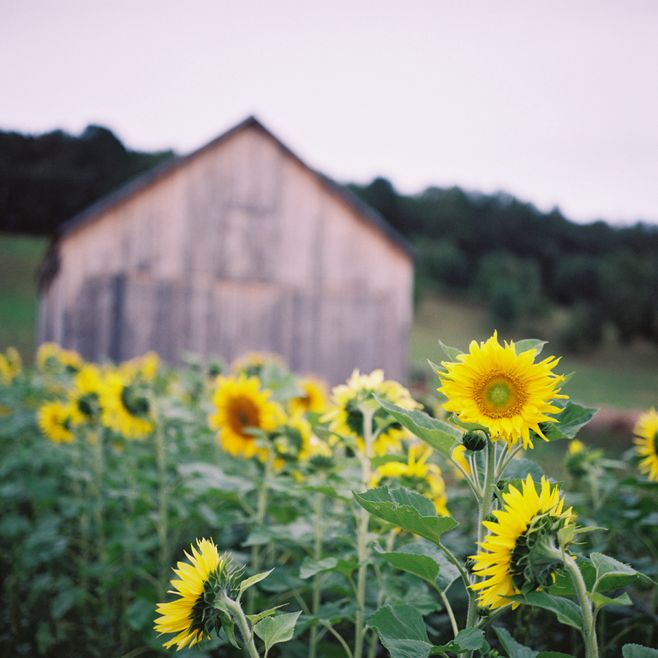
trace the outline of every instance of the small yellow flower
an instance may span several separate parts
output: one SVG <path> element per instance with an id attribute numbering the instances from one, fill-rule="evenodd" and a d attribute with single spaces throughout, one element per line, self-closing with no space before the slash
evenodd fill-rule
<path id="1" fill-rule="evenodd" d="M 6 358 L 3 354 L 0 354 L 0 385 L 8 386 L 12 383 L 13 377 L 10 366 Z"/>
<path id="2" fill-rule="evenodd" d="M 271 391 L 262 388 L 259 379 L 242 374 L 235 377 L 219 377 L 213 399 L 215 411 L 209 418 L 211 428 L 218 430 L 220 443 L 224 449 L 232 455 L 251 458 L 257 455 L 262 459 L 267 458 L 267 448 L 257 445 L 257 440 L 251 430 L 270 432 L 285 421 L 285 415 L 279 405 L 271 399 Z"/>
<path id="3" fill-rule="evenodd" d="M 299 383 L 303 393 L 301 396 L 291 399 L 289 403 L 290 410 L 293 414 L 299 412 L 304 413 L 310 412 L 313 413 L 321 413 L 327 410 L 327 389 L 325 383 L 318 379 L 310 377 L 302 378 Z"/>
<path id="4" fill-rule="evenodd" d="M 292 415 L 286 419 L 285 423 L 276 428 L 272 433 L 272 445 L 275 459 L 274 467 L 278 469 L 283 467 L 285 463 L 296 464 L 307 460 L 310 455 L 311 436 L 312 432 L 310 423 L 304 417 L 302 413 Z"/>
<path id="5" fill-rule="evenodd" d="M 636 451 L 640 458 L 639 468 L 642 473 L 646 474 L 649 480 L 658 482 L 658 414 L 654 408 L 651 409 L 639 417 L 634 428 Z"/>
<path id="6" fill-rule="evenodd" d="M 72 350 L 66 350 L 54 343 L 42 343 L 38 349 L 36 360 L 38 369 L 42 371 L 53 370 L 63 370 L 69 373 L 75 373 L 81 368 L 84 362 L 81 356 L 76 352 Z"/>
<path id="7" fill-rule="evenodd" d="M 141 439 L 151 434 L 154 428 L 154 419 L 152 413 L 151 404 L 144 389 L 128 381 L 118 372 L 113 372 L 106 375 L 101 392 L 100 400 L 101 412 L 101 423 L 107 427 L 129 439 Z"/>
<path id="8" fill-rule="evenodd" d="M 445 485 L 440 468 L 435 463 L 427 463 L 432 451 L 430 447 L 414 445 L 409 448 L 407 463 L 393 461 L 385 464 L 376 469 L 369 484 L 371 488 L 382 486 L 403 486 L 418 492 L 433 501 L 439 515 L 448 516 L 447 502 Z"/>
<path id="9" fill-rule="evenodd" d="M 466 449 L 464 445 L 460 444 L 453 449 L 451 456 L 453 461 L 457 463 L 463 470 L 467 475 L 471 475 L 471 469 L 470 464 L 466 456 Z M 460 479 L 464 477 L 462 472 L 458 469 L 454 469 L 456 477 Z"/>
<path id="10" fill-rule="evenodd" d="M 471 557 L 475 563 L 473 574 L 485 579 L 470 586 L 479 593 L 478 601 L 481 606 L 494 609 L 510 604 L 507 597 L 521 593 L 522 589 L 539 589 L 551 581 L 553 571 L 549 562 L 547 571 L 535 573 L 528 569 L 528 555 L 540 533 L 546 532 L 545 527 L 551 535 L 557 532 L 554 526 L 564 527 L 575 521 L 571 508 L 564 510 L 564 501 L 557 487 L 551 487 L 549 481 L 542 477 L 539 493 L 529 474 L 520 491 L 512 485 L 502 496 L 504 503 L 503 509 L 492 512 L 496 520 L 482 522 L 490 532 L 481 544 L 479 553 Z M 515 609 L 519 603 L 513 603 Z"/>
<path id="11" fill-rule="evenodd" d="M 85 364 L 75 376 L 72 390 L 69 394 L 69 399 L 72 409 L 72 421 L 76 425 L 93 423 L 99 419 L 101 411 L 101 399 L 103 395 L 104 385 L 101 371 L 96 365 Z"/>
<path id="12" fill-rule="evenodd" d="M 510 342 L 500 345 L 496 333 L 486 341 L 479 343 L 472 340 L 468 353 L 458 355 L 458 362 L 442 362 L 445 371 L 439 374 L 442 386 L 438 389 L 448 400 L 443 407 L 448 411 L 454 412 L 462 421 L 481 425 L 487 428 L 493 440 L 505 440 L 510 446 L 522 439 L 524 448 L 533 448 L 530 431 L 547 440 L 539 424 L 558 422 L 551 414 L 558 414 L 562 410 L 554 404 L 555 400 L 569 398 L 558 391 L 565 378 L 552 372 L 560 360 L 551 356 L 535 364 L 536 351 L 532 349 L 517 354 L 514 343 Z"/>
<path id="13" fill-rule="evenodd" d="M 72 410 L 70 405 L 56 401 L 44 404 L 40 407 L 38 413 L 38 424 L 44 435 L 54 443 L 72 443 L 75 439 L 73 432 L 71 431 L 72 423 Z"/>
<path id="14" fill-rule="evenodd" d="M 422 406 L 414 400 L 408 390 L 396 381 L 384 379 L 383 370 L 376 370 L 367 375 L 355 370 L 346 384 L 334 387 L 332 393 L 334 408 L 321 419 L 330 422 L 330 429 L 338 435 L 352 437 L 356 440 L 360 450 L 364 450 L 363 437 L 363 414 L 359 405 L 375 395 L 402 408 L 410 410 L 418 409 Z M 375 412 L 372 429 L 373 433 L 378 430 L 380 422 L 386 425 L 379 433 L 374 443 L 373 454 L 382 455 L 402 449 L 402 440 L 408 435 L 397 422 L 392 422 L 386 411 L 380 408 Z"/>
<path id="15" fill-rule="evenodd" d="M 132 380 L 140 378 L 147 382 L 152 382 L 155 378 L 158 372 L 160 365 L 160 359 L 157 353 L 150 351 L 142 356 L 130 360 L 123 363 L 119 366 L 119 370 L 126 380 Z"/>
<path id="16" fill-rule="evenodd" d="M 582 453 L 585 449 L 585 446 L 583 442 L 577 439 L 573 439 L 568 446 L 568 454 L 572 456 Z"/>

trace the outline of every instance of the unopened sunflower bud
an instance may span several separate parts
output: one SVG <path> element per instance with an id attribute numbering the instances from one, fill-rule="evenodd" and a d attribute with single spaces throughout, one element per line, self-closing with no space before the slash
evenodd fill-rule
<path id="1" fill-rule="evenodd" d="M 208 366 L 208 373 L 209 377 L 213 378 L 217 377 L 222 374 L 223 370 L 222 365 L 217 361 L 211 361 Z"/>
<path id="2" fill-rule="evenodd" d="M 462 443 L 467 450 L 474 452 L 481 451 L 486 445 L 488 437 L 486 433 L 482 430 L 472 430 L 465 434 L 462 439 Z"/>

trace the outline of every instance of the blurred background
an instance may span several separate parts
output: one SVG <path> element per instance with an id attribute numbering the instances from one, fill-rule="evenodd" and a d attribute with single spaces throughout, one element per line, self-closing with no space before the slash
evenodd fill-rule
<path id="1" fill-rule="evenodd" d="M 424 2 L 398 3 L 338 1 L 321 7 L 299 2 L 245 2 L 149 0 L 96 3 L 67 0 L 58 3 L 1 0 L 0 9 L 0 237 L 0 350 L 15 344 L 29 361 L 36 341 L 37 269 L 59 225 L 99 198 L 148 169 L 199 146 L 248 114 L 255 113 L 309 163 L 334 177 L 385 217 L 416 249 L 414 311 L 408 373 L 418 386 L 432 379 L 425 359 L 440 359 L 437 339 L 464 349 L 470 338 L 486 338 L 495 327 L 506 337 L 536 337 L 551 341 L 551 351 L 564 354 L 563 371 L 578 372 L 568 387 L 580 401 L 602 407 L 598 429 L 609 437 L 627 433 L 638 410 L 656 403 L 658 373 L 658 85 L 656 80 L 658 5 L 650 0 L 529 3 L 518 1 Z"/>

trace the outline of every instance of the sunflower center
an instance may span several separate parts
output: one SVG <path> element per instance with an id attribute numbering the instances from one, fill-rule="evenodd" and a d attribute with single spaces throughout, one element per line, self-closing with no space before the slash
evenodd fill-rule
<path id="1" fill-rule="evenodd" d="M 124 386 L 121 392 L 121 402 L 125 409 L 132 415 L 138 417 L 145 417 L 148 415 L 150 407 L 148 399 L 132 386 Z"/>
<path id="2" fill-rule="evenodd" d="M 232 400 L 229 406 L 227 417 L 229 425 L 234 432 L 246 439 L 254 439 L 252 435 L 246 433 L 247 428 L 255 428 L 260 426 L 260 416 L 258 407 L 253 401 L 245 397 L 237 397 Z"/>
<path id="3" fill-rule="evenodd" d="M 94 392 L 88 393 L 82 396 L 78 400 L 78 409 L 87 419 L 95 418 L 99 410 L 99 402 L 97 393 Z"/>
<path id="4" fill-rule="evenodd" d="M 481 411 L 489 417 L 497 418 L 514 416 L 520 412 L 527 398 L 526 391 L 519 380 L 506 374 L 494 373 L 483 380 L 481 384 L 474 391 L 476 401 Z"/>
<path id="5" fill-rule="evenodd" d="M 655 453 L 658 457 L 658 430 L 654 433 L 653 439 L 653 443 L 654 455 Z"/>

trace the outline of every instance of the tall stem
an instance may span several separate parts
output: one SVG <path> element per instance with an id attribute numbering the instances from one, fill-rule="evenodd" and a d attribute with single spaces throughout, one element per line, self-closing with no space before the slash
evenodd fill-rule
<path id="1" fill-rule="evenodd" d="M 483 521 L 485 521 L 491 512 L 494 491 L 496 483 L 495 472 L 495 445 L 488 439 L 486 446 L 486 463 L 482 499 L 479 506 L 478 515 L 477 538 L 477 550 L 479 550 L 479 546 L 483 539 L 484 530 Z M 478 621 L 477 599 L 470 591 L 466 627 L 468 628 L 476 626 Z"/>
<path id="2" fill-rule="evenodd" d="M 230 612 L 232 617 L 238 626 L 246 650 L 249 658 L 260 658 L 260 657 L 255 645 L 253 632 L 245 615 L 240 604 L 226 597 L 225 602 L 226 606 Z"/>
<path id="3" fill-rule="evenodd" d="M 599 655 L 595 624 L 591 601 L 588 597 L 585 582 L 575 560 L 567 553 L 561 550 L 560 557 L 571 579 L 582 611 L 583 621 L 583 632 L 582 632 L 586 650 L 586 658 L 598 658 Z"/>
<path id="4" fill-rule="evenodd" d="M 358 563 L 355 624 L 354 658 L 362 658 L 363 653 L 365 630 L 365 609 L 366 587 L 368 552 L 368 535 L 369 513 L 363 508 L 359 508 L 357 512 L 357 553 Z M 371 478 L 371 467 L 370 458 L 372 450 L 373 436 L 372 426 L 374 410 L 365 405 L 361 409 L 363 416 L 363 450 L 360 456 L 361 470 L 361 484 L 363 489 L 367 489 Z"/>
<path id="5" fill-rule="evenodd" d="M 324 503 L 322 494 L 316 492 L 314 502 L 314 544 L 313 557 L 315 561 L 319 561 L 322 556 L 323 533 L 322 529 L 323 519 L 323 511 Z M 313 585 L 311 611 L 314 616 L 318 614 L 321 602 L 321 580 L 322 576 L 319 573 L 314 576 Z M 318 627 L 317 623 L 311 627 L 310 634 L 309 658 L 316 658 L 317 653 L 318 633 Z"/>
<path id="6" fill-rule="evenodd" d="M 103 435 L 103 431 L 96 431 L 92 436 L 94 452 L 94 510 L 93 515 L 96 528 L 97 556 L 98 563 L 100 567 L 98 578 L 98 593 L 101 609 L 105 608 L 105 540 L 104 517 L 103 485 L 104 473 L 104 456 Z"/>
<path id="7" fill-rule="evenodd" d="M 157 529 L 159 541 L 159 579 L 161 587 L 164 592 L 169 566 L 168 525 L 168 505 L 167 472 L 165 433 L 162 420 L 156 424 L 156 455 L 158 471 L 158 520 Z"/>
<path id="8" fill-rule="evenodd" d="M 256 523 L 257 527 L 261 527 L 264 523 L 266 518 L 268 498 L 268 481 L 271 473 L 272 465 L 272 457 L 270 454 L 264 466 L 263 477 L 259 483 L 256 514 Z M 261 556 L 260 545 L 253 545 L 251 549 L 251 565 L 254 573 L 259 573 L 261 569 Z M 253 587 L 248 590 L 247 608 L 250 614 L 254 614 L 255 598 L 256 592 Z"/>

